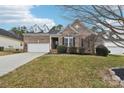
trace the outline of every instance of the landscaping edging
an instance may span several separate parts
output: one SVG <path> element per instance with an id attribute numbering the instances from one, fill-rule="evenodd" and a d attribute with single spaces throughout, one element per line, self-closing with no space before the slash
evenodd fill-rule
<path id="1" fill-rule="evenodd" d="M 124 87 L 124 80 L 120 80 L 122 79 L 120 77 L 116 75 L 114 71 L 111 70 L 114 69 L 120 69 L 120 67 L 116 67 L 109 69 L 110 75 L 112 79 L 113 80 L 117 82 L 121 87 Z"/>

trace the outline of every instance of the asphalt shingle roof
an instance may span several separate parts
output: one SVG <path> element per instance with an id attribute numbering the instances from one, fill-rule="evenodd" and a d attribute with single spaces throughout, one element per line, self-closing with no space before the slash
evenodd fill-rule
<path id="1" fill-rule="evenodd" d="M 7 31 L 3 29 L 0 29 L 0 35 L 6 36 L 12 38 L 20 40 L 22 40 L 22 38 L 11 32 Z"/>
<path id="2" fill-rule="evenodd" d="M 56 34 L 60 32 L 60 30 L 54 30 L 52 29 L 47 33 L 52 34 Z"/>

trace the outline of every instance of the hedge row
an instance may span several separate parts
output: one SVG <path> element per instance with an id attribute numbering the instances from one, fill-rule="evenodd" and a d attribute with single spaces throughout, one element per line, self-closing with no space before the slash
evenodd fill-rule
<path id="1" fill-rule="evenodd" d="M 84 51 L 85 49 L 81 47 L 80 48 L 72 47 L 68 47 L 68 48 L 65 46 L 62 45 L 57 47 L 57 52 L 61 54 L 62 53 L 76 54 L 84 54 Z M 96 47 L 96 55 L 102 56 L 106 56 L 111 52 L 107 49 L 108 48 L 103 45 L 100 45 Z"/>
<path id="2" fill-rule="evenodd" d="M 59 53 L 63 53 L 76 54 L 84 54 L 84 48 L 80 48 L 72 47 L 68 47 L 68 48 L 62 45 L 57 47 L 57 52 Z"/>
<path id="3" fill-rule="evenodd" d="M 67 49 L 67 47 L 66 47 L 62 45 L 57 47 L 57 52 L 60 53 L 66 53 Z"/>

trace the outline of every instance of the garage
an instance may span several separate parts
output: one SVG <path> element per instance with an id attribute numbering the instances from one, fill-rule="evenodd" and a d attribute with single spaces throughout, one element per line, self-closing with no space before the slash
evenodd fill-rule
<path id="1" fill-rule="evenodd" d="M 113 43 L 109 41 L 104 43 L 104 45 L 112 52 L 109 54 L 115 54 L 120 55 L 124 54 L 124 48 L 122 48 L 117 46 Z"/>
<path id="2" fill-rule="evenodd" d="M 124 54 L 124 49 L 116 46 L 107 46 L 107 48 L 112 52 L 109 54 L 118 54 L 121 55 L 119 54 Z"/>
<path id="3" fill-rule="evenodd" d="M 30 52 L 49 52 L 50 48 L 49 50 L 49 44 L 48 43 L 44 43 L 42 44 L 27 44 L 27 51 Z"/>

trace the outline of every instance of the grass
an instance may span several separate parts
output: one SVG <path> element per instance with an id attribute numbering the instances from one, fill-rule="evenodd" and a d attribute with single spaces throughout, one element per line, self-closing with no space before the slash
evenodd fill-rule
<path id="1" fill-rule="evenodd" d="M 107 82 L 104 82 L 102 76 L 103 78 L 103 74 L 108 68 L 115 67 L 123 67 L 124 65 L 124 57 L 122 56 L 110 56 L 106 57 L 90 56 L 76 56 L 78 55 L 70 56 L 45 56 L 45 55 L 43 56 L 38 58 L 29 63 L 26 64 L 8 74 L 4 76 L 0 77 L 0 87 L 32 87 L 36 88 L 43 87 L 50 87 L 48 88 L 55 87 L 97 87 L 117 87 L 119 86 L 112 85 Z"/>
<path id="2" fill-rule="evenodd" d="M 15 54 L 12 52 L 4 52 L 0 51 L 0 56 L 10 55 L 11 54 Z"/>

